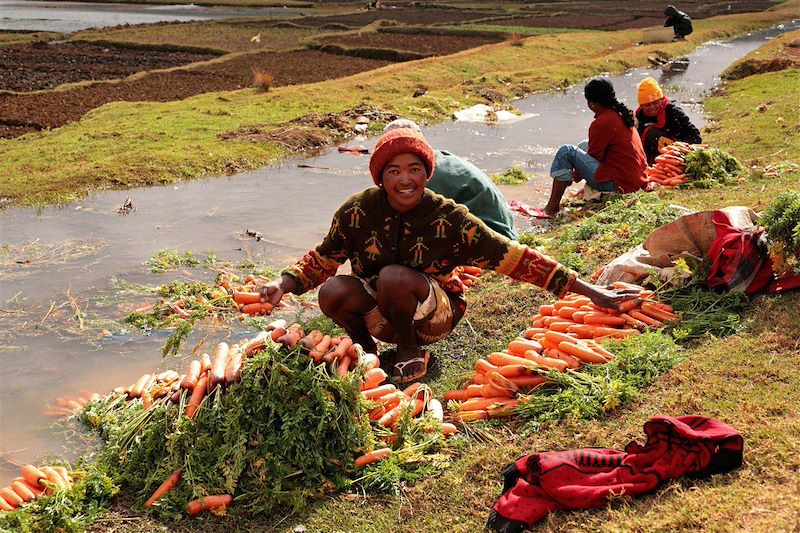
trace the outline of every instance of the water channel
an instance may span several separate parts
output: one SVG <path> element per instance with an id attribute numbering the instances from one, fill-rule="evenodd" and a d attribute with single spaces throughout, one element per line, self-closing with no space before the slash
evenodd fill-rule
<path id="1" fill-rule="evenodd" d="M 42 412 L 57 395 L 75 396 L 80 390 L 104 392 L 157 368 L 184 366 L 179 359 L 162 361 L 161 348 L 168 333 L 93 337 L 49 327 L 54 304 L 63 306 L 68 294 L 83 302 L 87 317 L 93 314 L 119 320 L 124 314 L 119 296 L 110 282 L 115 278 L 160 285 L 178 277 L 210 279 L 213 274 L 206 270 L 154 276 L 142 264 L 159 249 L 192 250 L 201 257 L 211 251 L 221 259 L 235 261 L 248 257 L 276 266 L 283 265 L 312 247 L 326 232 L 333 212 L 347 196 L 372 184 L 367 173 L 368 156 L 342 154 L 333 149 L 311 158 L 288 160 L 283 164 L 229 177 L 220 177 L 168 186 L 99 193 L 69 205 L 39 209 L 6 209 L 0 213 L 0 244 L 18 249 L 32 242 L 52 250 L 49 262 L 25 264 L 0 276 L 0 353 L 5 367 L 0 384 L 0 485 L 5 483 L 19 471 L 15 464 L 30 462 L 44 452 L 70 456 L 71 449 Z M 502 187 L 507 197 L 540 206 L 551 184 L 545 172 L 558 145 L 583 140 L 593 115 L 586 107 L 581 85 L 561 92 L 537 94 L 515 102 L 527 119 L 496 125 L 453 122 L 422 129 L 434 147 L 452 150 L 491 174 L 517 165 L 535 175 L 527 185 Z M 647 75 L 655 75 L 671 98 L 680 102 L 697 126 L 704 125 L 702 97 L 719 83 L 719 74 L 731 63 L 780 33 L 800 27 L 800 20 L 751 34 L 726 42 L 711 42 L 691 53 L 688 71 L 671 74 L 642 68 L 611 78 L 621 100 L 634 105 L 637 82 Z M 137 209 L 124 217 L 116 212 L 128 197 Z M 257 241 L 240 236 L 247 229 L 259 230 L 266 239 Z M 211 339 L 217 343 L 225 335 L 253 335 L 249 332 L 220 332 Z M 81 249 L 81 254 L 58 256 L 60 248 Z M 376 138 L 361 142 L 371 149 Z"/>

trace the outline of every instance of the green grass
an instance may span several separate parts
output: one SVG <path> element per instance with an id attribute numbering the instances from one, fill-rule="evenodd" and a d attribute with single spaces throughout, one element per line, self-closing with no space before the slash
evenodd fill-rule
<path id="1" fill-rule="evenodd" d="M 342 112 L 364 102 L 427 123 L 445 120 L 453 111 L 478 102 L 465 83 L 465 79 L 508 96 L 573 83 L 603 71 L 619 72 L 634 65 L 646 63 L 646 56 L 657 50 L 676 55 L 685 54 L 703 40 L 727 36 L 785 19 L 798 2 L 794 0 L 777 11 L 698 20 L 692 42 L 663 44 L 656 46 L 634 46 L 639 38 L 639 31 L 564 33 L 526 38 L 524 47 L 503 43 L 466 51 L 440 59 L 435 58 L 390 66 L 338 80 L 301 86 L 277 88 L 264 95 L 249 89 L 234 92 L 205 94 L 177 102 L 159 103 L 110 103 L 87 114 L 81 121 L 54 130 L 0 141 L 0 193 L 7 205 L 56 203 L 69 200 L 102 188 L 125 188 L 165 183 L 251 169 L 287 156 L 285 149 L 274 143 L 257 144 L 221 140 L 217 135 L 254 124 L 278 124 L 313 112 L 320 113 Z M 417 99 L 411 96 L 421 83 L 428 88 L 427 94 Z"/>
<path id="2" fill-rule="evenodd" d="M 510 184 L 512 185 L 526 183 L 529 179 L 528 174 L 518 167 L 513 167 L 502 173 L 494 174 L 489 178 L 495 183 L 500 184 Z"/>

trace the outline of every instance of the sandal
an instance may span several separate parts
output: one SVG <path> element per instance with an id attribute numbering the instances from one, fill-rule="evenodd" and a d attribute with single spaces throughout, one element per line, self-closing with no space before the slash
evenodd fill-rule
<path id="1" fill-rule="evenodd" d="M 395 363 L 392 379 L 400 383 L 416 382 L 427 375 L 428 365 L 430 358 L 430 353 L 426 350 L 423 356 L 416 357 L 408 360 Z M 414 374 L 406 374 L 406 367 L 411 364 L 421 364 L 422 367 L 421 372 Z"/>

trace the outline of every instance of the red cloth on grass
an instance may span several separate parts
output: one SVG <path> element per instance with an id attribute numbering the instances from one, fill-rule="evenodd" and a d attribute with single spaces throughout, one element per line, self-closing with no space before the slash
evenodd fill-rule
<path id="1" fill-rule="evenodd" d="M 635 496 L 652 491 L 664 481 L 690 475 L 698 477 L 732 470 L 742 465 L 743 440 L 738 431 L 719 421 L 701 416 L 690 415 L 675 418 L 656 416 L 643 425 L 648 440 L 644 445 L 634 441 L 626 446 L 624 451 L 591 448 L 558 452 L 545 452 L 524 456 L 506 467 L 503 473 L 505 480 L 504 492 L 491 512 L 487 525 L 490 529 L 503 533 L 516 533 L 538 522 L 551 512 L 560 510 L 593 508 L 604 506 L 610 497 L 622 494 Z"/>

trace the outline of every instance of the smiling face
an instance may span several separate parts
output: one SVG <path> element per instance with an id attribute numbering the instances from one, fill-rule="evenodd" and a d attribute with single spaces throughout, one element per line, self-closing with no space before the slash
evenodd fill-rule
<path id="1" fill-rule="evenodd" d="M 662 98 L 654 101 L 647 104 L 641 105 L 641 109 L 644 115 L 651 117 L 656 117 L 661 109 L 663 102 Z"/>
<path id="2" fill-rule="evenodd" d="M 421 200 L 427 180 L 427 170 L 422 160 L 416 155 L 412 153 L 403 153 L 392 158 L 385 166 L 381 175 L 383 188 L 386 190 L 389 204 L 399 212 L 406 212 L 417 206 Z"/>

